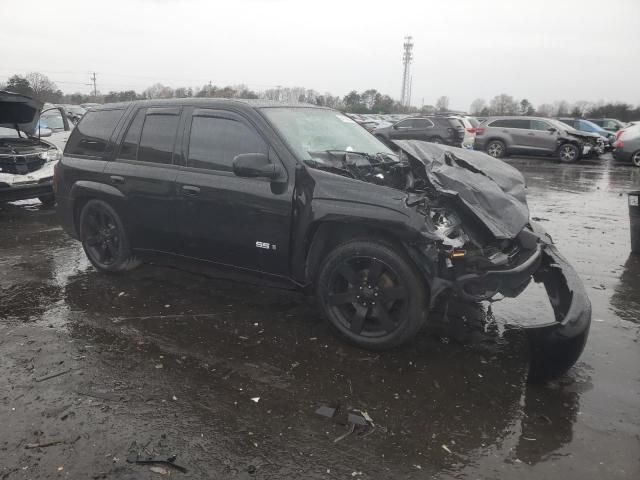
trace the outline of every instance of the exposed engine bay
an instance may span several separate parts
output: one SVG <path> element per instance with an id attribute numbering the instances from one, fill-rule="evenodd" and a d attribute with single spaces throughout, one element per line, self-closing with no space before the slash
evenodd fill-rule
<path id="1" fill-rule="evenodd" d="M 31 137 L 21 137 L 9 138 L 0 136 L 0 174 L 25 175 L 38 170 L 47 162 L 59 159 L 59 151 L 53 146 L 37 138 Z"/>
<path id="2" fill-rule="evenodd" d="M 425 252 L 431 262 L 438 265 L 438 277 L 452 281 L 470 274 L 480 274 L 487 271 L 513 267 L 527 260 L 534 252 L 539 239 L 526 227 L 529 222 L 529 210 L 526 202 L 524 178 L 518 171 L 501 161 L 482 153 L 418 141 L 396 141 L 400 151 L 398 156 L 381 153 L 375 155 L 346 151 L 309 152 L 312 157 L 307 163 L 311 166 L 366 182 L 393 188 L 408 193 L 406 202 L 425 216 L 425 237 L 436 247 Z M 522 278 L 517 288 L 483 282 L 471 286 L 468 296 L 476 300 L 490 298 L 500 291 L 508 295 L 518 294 L 526 285 L 528 278 Z"/>

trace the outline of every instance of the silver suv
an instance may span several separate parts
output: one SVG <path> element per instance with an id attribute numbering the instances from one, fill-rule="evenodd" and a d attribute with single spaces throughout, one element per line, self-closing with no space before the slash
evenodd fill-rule
<path id="1" fill-rule="evenodd" d="M 477 128 L 474 149 L 479 150 L 485 150 L 489 155 L 499 158 L 515 153 L 530 154 L 556 155 L 561 162 L 570 163 L 590 154 L 597 153 L 598 142 L 602 141 L 598 135 L 576 130 L 566 124 L 552 119 L 533 117 L 490 117 Z"/>

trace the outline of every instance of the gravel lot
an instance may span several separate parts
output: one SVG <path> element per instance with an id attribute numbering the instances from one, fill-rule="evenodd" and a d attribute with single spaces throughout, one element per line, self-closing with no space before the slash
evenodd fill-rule
<path id="1" fill-rule="evenodd" d="M 543 158 L 507 158 L 527 176 L 531 217 L 537 217 L 581 275 L 593 300 L 594 316 L 590 338 L 582 358 L 566 377 L 541 387 L 526 384 L 528 354 L 523 333 L 504 324 L 544 322 L 552 314 L 541 286 L 532 286 L 519 298 L 481 306 L 457 305 L 447 324 L 439 314 L 413 344 L 379 356 L 344 345 L 327 331 L 310 297 L 208 277 L 158 265 L 147 265 L 123 277 L 100 274 L 90 267 L 79 244 L 65 235 L 57 223 L 54 211 L 41 208 L 37 201 L 0 206 L 0 453 L 0 479 L 73 478 L 143 479 L 170 476 L 181 478 L 344 478 L 623 479 L 640 478 L 640 256 L 630 256 L 626 191 L 640 186 L 640 171 L 605 158 L 565 166 Z M 323 405 L 365 410 L 376 425 L 351 432 L 348 426 L 314 413 Z M 188 469 L 185 474 L 170 466 L 129 463 L 136 455 L 165 459 L 175 455 L 175 463 Z"/>

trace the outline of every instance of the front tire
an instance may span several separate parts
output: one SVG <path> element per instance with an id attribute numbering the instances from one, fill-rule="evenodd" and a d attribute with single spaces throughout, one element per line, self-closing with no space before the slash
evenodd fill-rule
<path id="1" fill-rule="evenodd" d="M 80 237 L 85 253 L 92 264 L 99 270 L 112 273 L 130 270 L 138 266 L 141 262 L 133 256 L 123 223 L 116 211 L 106 202 L 96 199 L 92 199 L 83 206 L 79 219 Z"/>
<path id="2" fill-rule="evenodd" d="M 487 144 L 486 149 L 486 153 L 495 158 L 503 158 L 506 154 L 506 148 L 505 144 L 501 141 L 497 140 L 492 140 Z"/>
<path id="3" fill-rule="evenodd" d="M 409 259 L 389 243 L 359 239 L 347 242 L 334 249 L 322 264 L 317 279 L 317 297 L 330 326 L 341 338 L 359 347 L 372 350 L 386 350 L 402 344 L 414 337 L 426 320 L 426 300 L 428 293 L 424 281 Z"/>
<path id="4" fill-rule="evenodd" d="M 559 147 L 558 152 L 558 156 L 559 160 L 563 163 L 572 163 L 578 160 L 580 156 L 580 152 L 577 146 L 569 143 L 565 143 Z"/>
<path id="5" fill-rule="evenodd" d="M 640 168 L 640 150 L 639 150 L 632 155 L 631 160 L 632 165 Z"/>

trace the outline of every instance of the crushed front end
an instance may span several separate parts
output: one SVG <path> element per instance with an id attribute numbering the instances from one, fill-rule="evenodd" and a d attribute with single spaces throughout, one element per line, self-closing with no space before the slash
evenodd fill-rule
<path id="1" fill-rule="evenodd" d="M 418 142 L 396 142 L 408 156 L 408 162 L 419 162 L 430 187 L 420 196 L 415 192 L 408 198 L 425 217 L 424 241 L 413 253 L 418 264 L 426 265 L 431 279 L 432 305 L 441 294 L 452 294 L 457 298 L 473 302 L 493 299 L 497 295 L 516 297 L 524 291 L 532 280 L 545 286 L 555 317 L 542 324 L 525 327 L 531 350 L 530 379 L 537 380 L 552 378 L 562 374 L 577 361 L 586 343 L 591 321 L 591 305 L 581 280 L 573 268 L 558 251 L 549 235 L 538 225 L 530 221 L 526 201 L 524 179 L 520 173 L 505 163 L 479 152 L 472 152 Z"/>

